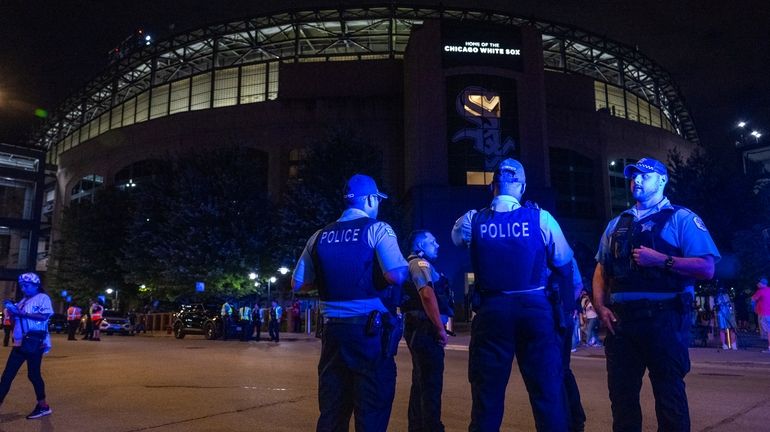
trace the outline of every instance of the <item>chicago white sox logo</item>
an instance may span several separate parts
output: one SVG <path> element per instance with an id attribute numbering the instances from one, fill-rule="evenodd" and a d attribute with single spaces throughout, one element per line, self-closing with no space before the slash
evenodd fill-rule
<path id="1" fill-rule="evenodd" d="M 515 142 L 511 137 L 507 137 L 503 141 L 500 121 L 501 113 L 501 99 L 497 93 L 478 86 L 470 86 L 463 89 L 456 98 L 456 109 L 458 114 L 468 121 L 474 124 L 477 128 L 465 128 L 458 131 L 452 136 L 452 142 L 456 143 L 462 140 L 472 140 L 474 149 L 485 155 L 485 170 L 493 171 L 500 161 L 511 155 L 515 147 Z"/>

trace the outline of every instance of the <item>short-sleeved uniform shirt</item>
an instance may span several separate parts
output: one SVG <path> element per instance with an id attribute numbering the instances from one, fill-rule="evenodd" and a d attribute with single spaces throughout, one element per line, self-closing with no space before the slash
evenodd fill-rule
<path id="1" fill-rule="evenodd" d="M 684 257 L 705 257 L 711 255 L 716 263 L 721 257 L 715 244 L 703 221 L 694 213 L 688 209 L 680 208 L 672 215 L 663 228 L 660 235 L 664 240 L 682 251 Z M 596 261 L 605 266 L 610 256 L 610 238 L 621 216 L 617 216 L 609 222 L 601 238 L 598 251 L 595 257 Z M 611 300 L 618 302 L 643 299 L 658 300 L 672 298 L 677 294 L 667 293 L 643 292 L 626 292 L 622 293 L 611 293 Z M 668 199 L 666 197 L 651 210 L 641 212 L 645 218 L 662 210 L 673 207 Z M 623 212 L 633 215 L 635 221 L 639 219 L 640 213 L 635 206 Z M 684 291 L 694 293 L 694 286 L 686 286 Z"/>
<path id="2" fill-rule="evenodd" d="M 758 315 L 763 316 L 770 316 L 770 287 L 765 287 L 758 289 L 752 297 L 752 300 L 756 302 L 755 311 Z"/>
<path id="3" fill-rule="evenodd" d="M 52 304 L 49 296 L 43 293 L 39 293 L 29 298 L 20 300 L 16 305 L 22 313 L 31 314 L 41 314 L 46 315 L 46 319 L 40 321 L 29 318 L 22 318 L 16 317 L 16 322 L 13 330 L 14 346 L 20 346 L 23 337 L 23 333 L 27 331 L 45 331 L 47 334 L 44 343 L 46 352 L 50 351 L 51 345 L 50 334 L 47 332 L 48 328 L 48 319 L 53 313 Z"/>
<path id="4" fill-rule="evenodd" d="M 403 267 L 407 267 L 407 263 L 400 250 L 396 235 L 390 225 L 380 220 L 370 225 L 366 233 L 367 243 L 375 251 L 375 255 L 383 272 L 387 272 Z M 322 314 L 327 317 L 344 318 L 365 315 L 373 310 L 388 311 L 379 298 L 343 301 L 321 301 L 319 306 Z M 318 230 L 309 238 L 293 273 L 294 286 L 298 289 L 305 283 L 315 282 L 316 274 L 313 264 L 312 254 L 316 238 L 322 230 Z M 355 208 L 348 208 L 342 214 L 338 222 L 348 221 L 369 216 L 363 210 Z"/>
<path id="5" fill-rule="evenodd" d="M 438 281 L 441 277 L 441 275 L 427 259 L 414 255 L 410 255 L 408 259 L 409 267 L 409 272 L 411 281 L 415 286 L 418 293 L 426 286 L 433 286 L 433 281 Z M 448 316 L 441 313 L 441 319 L 445 325 L 448 320 Z"/>
<path id="6" fill-rule="evenodd" d="M 544 241 L 548 263 L 556 268 L 567 264 L 573 259 L 573 252 L 565 238 L 563 233 L 558 223 L 548 211 L 541 209 L 539 222 L 541 235 Z M 472 218 L 478 212 L 475 210 L 470 210 L 462 216 L 456 221 L 451 233 L 452 240 L 457 245 L 470 245 L 472 238 L 471 228 L 472 224 Z M 513 211 L 521 207 L 520 203 L 515 197 L 508 195 L 498 195 L 493 200 L 490 208 L 496 212 L 508 212 Z"/>

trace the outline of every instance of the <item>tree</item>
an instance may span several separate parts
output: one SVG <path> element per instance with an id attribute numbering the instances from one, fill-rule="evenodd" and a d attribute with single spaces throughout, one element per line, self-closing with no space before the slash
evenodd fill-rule
<path id="1" fill-rule="evenodd" d="M 124 282 L 124 271 L 120 265 L 121 255 L 121 246 L 126 240 L 128 227 L 133 206 L 132 200 L 126 193 L 112 188 L 97 192 L 93 201 L 85 201 L 72 204 L 63 210 L 60 234 L 60 238 L 53 244 L 50 270 L 51 286 L 58 290 L 66 290 L 83 305 L 86 299 L 102 294 L 107 287 L 112 287 L 130 295 L 129 287 Z"/>
<path id="2" fill-rule="evenodd" d="M 335 128 L 329 130 L 324 139 L 311 145 L 306 151 L 306 158 L 299 168 L 298 178 L 290 181 L 287 192 L 284 196 L 279 211 L 273 234 L 273 265 L 290 265 L 296 262 L 308 239 L 314 232 L 336 219 L 344 208 L 343 194 L 345 183 L 354 173 L 364 173 L 376 179 L 379 188 L 387 190 L 387 186 L 382 183 L 382 169 L 383 165 L 381 149 L 365 142 L 351 128 Z M 381 208 L 381 219 L 387 220 L 398 227 L 400 218 L 397 208 L 392 202 Z"/>
<path id="3" fill-rule="evenodd" d="M 155 291 L 155 295 L 173 298 L 181 294 L 193 292 L 196 281 L 204 281 L 208 292 L 232 295 L 240 295 L 254 292 L 255 288 L 247 274 L 258 267 L 266 250 L 269 228 L 271 205 L 267 197 L 267 167 L 265 154 L 236 146 L 204 153 L 196 153 L 176 159 L 169 174 L 161 177 L 137 191 L 137 210 L 131 227 L 129 240 L 124 249 L 123 265 L 132 283 L 149 285 Z"/>
<path id="4" fill-rule="evenodd" d="M 669 153 L 670 171 L 670 183 L 668 195 L 674 203 L 690 208 L 704 220 L 723 257 L 735 256 L 738 260 L 726 259 L 717 267 L 717 278 L 736 280 L 740 283 L 748 283 L 767 267 L 768 257 L 767 250 L 768 206 L 768 189 L 755 177 L 745 175 L 731 162 L 734 158 L 732 149 L 718 148 L 698 149 L 685 159 L 679 152 L 673 151 Z"/>

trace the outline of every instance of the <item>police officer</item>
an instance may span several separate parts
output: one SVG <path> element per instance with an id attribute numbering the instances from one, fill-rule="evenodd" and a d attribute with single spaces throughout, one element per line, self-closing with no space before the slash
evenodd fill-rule
<path id="1" fill-rule="evenodd" d="M 73 301 L 67 310 L 68 334 L 68 340 L 77 340 L 75 336 L 76 331 L 79 325 L 81 320 L 82 312 L 81 308 L 77 306 L 77 302 Z"/>
<path id="2" fill-rule="evenodd" d="M 593 280 L 594 304 L 597 313 L 609 332 L 605 341 L 609 392 L 612 408 L 614 431 L 641 431 L 642 420 L 639 396 L 643 376 L 648 370 L 655 400 L 658 430 L 673 431 L 690 431 L 690 422 L 684 379 L 690 368 L 689 347 L 694 279 L 710 279 L 720 255 L 703 221 L 689 209 L 672 205 L 664 195 L 664 189 L 668 181 L 667 169 L 660 161 L 650 158 L 642 158 L 637 163 L 626 166 L 624 172 L 635 200 L 635 205 L 610 221 L 601 238 Z"/>
<path id="3" fill-rule="evenodd" d="M 271 306 L 269 314 L 270 320 L 268 324 L 268 328 L 270 340 L 275 342 L 279 342 L 280 334 L 279 336 L 280 329 L 280 325 L 283 314 L 283 308 L 274 300 L 272 300 Z"/>
<path id="4" fill-rule="evenodd" d="M 471 431 L 498 431 L 502 422 L 505 392 L 514 356 L 518 356 L 518 364 L 529 394 L 537 431 L 567 431 L 566 408 L 563 385 L 559 327 L 554 313 L 561 307 L 549 298 L 546 289 L 547 267 L 553 271 L 553 277 L 568 290 L 572 283 L 572 252 L 558 224 L 548 212 L 530 204 L 522 206 L 520 200 L 526 188 L 525 172 L 521 163 L 513 159 L 506 159 L 495 169 L 492 186 L 494 197 L 491 206 L 478 211 L 472 210 L 457 220 L 452 231 L 453 242 L 458 245 L 469 245 L 477 290 L 480 296 L 471 332 L 469 372 L 472 394 Z"/>
<path id="5" fill-rule="evenodd" d="M 401 308 L 405 318 L 405 328 L 404 335 L 412 357 L 413 370 L 408 412 L 409 431 L 444 431 L 444 426 L 441 421 L 441 398 L 443 383 L 444 359 L 444 348 L 447 342 L 446 322 L 453 313 L 449 305 L 449 287 L 448 280 L 434 268 L 431 262 L 437 258 L 439 246 L 433 234 L 424 230 L 412 232 L 409 243 L 411 252 L 408 258 L 410 278 L 404 285 L 404 297 Z"/>
<path id="6" fill-rule="evenodd" d="M 400 286 L 408 277 L 407 264 L 400 251 L 395 233 L 388 224 L 376 220 L 380 202 L 388 196 L 378 190 L 375 181 L 369 176 L 357 174 L 348 179 L 343 196 L 348 207 L 337 221 L 318 231 L 310 237 L 293 273 L 292 287 L 303 290 L 318 289 L 320 300 L 320 312 L 324 318 L 322 349 L 319 365 L 319 402 L 320 414 L 316 431 L 347 431 L 351 413 L 355 414 L 356 431 L 387 431 L 395 389 L 396 370 L 394 357 L 384 350 L 382 325 L 388 322 L 388 309 L 381 299 L 376 281 L 383 278 L 386 282 Z"/>
<path id="7" fill-rule="evenodd" d="M 260 342 L 261 338 L 261 330 L 262 324 L 264 320 L 264 312 L 259 301 L 257 301 L 254 306 L 252 313 L 252 319 L 255 330 L 255 340 Z"/>
<path id="8" fill-rule="evenodd" d="M 221 308 L 220 315 L 222 319 L 222 332 L 223 340 L 227 340 L 229 336 L 232 327 L 233 319 L 233 314 L 234 310 L 228 298 L 223 304 Z"/>
<path id="9" fill-rule="evenodd" d="M 240 325 L 242 329 L 241 337 L 241 341 L 249 341 L 253 333 L 252 320 L 252 310 L 247 301 L 244 301 L 242 306 L 239 309 Z"/>

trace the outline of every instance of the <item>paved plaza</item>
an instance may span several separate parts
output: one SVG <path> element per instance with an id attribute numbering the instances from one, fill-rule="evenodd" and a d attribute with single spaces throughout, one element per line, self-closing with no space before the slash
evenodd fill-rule
<path id="1" fill-rule="evenodd" d="M 0 432 L 47 431 L 71 432 L 192 431 L 312 431 L 317 417 L 317 389 L 316 368 L 320 347 L 319 340 L 305 335 L 283 334 L 280 344 L 266 342 L 208 341 L 197 335 L 178 340 L 164 334 L 129 337 L 102 337 L 102 342 L 66 341 L 63 335 L 53 335 L 54 350 L 44 359 L 43 368 L 49 401 L 54 411 L 52 416 L 30 421 L 23 418 L 34 406 L 34 394 L 23 367 L 0 411 Z M 691 349 L 693 369 L 687 380 L 694 431 L 768 431 L 767 413 L 770 408 L 770 354 L 763 354 L 756 349 L 725 352 L 711 348 Z M 611 423 L 602 349 L 584 348 L 573 354 L 573 364 L 588 417 L 587 431 L 609 431 Z M 470 389 L 467 380 L 467 334 L 450 339 L 446 365 L 443 419 L 448 431 L 466 431 L 470 408 Z M 507 394 L 503 431 L 532 431 L 534 427 L 526 395 L 518 371 L 514 367 Z M 409 353 L 403 343 L 398 355 L 397 391 L 389 431 L 406 431 L 406 412 L 411 369 Z M 654 408 L 649 384 L 645 383 L 642 396 L 646 431 L 655 431 Z M 0 348 L 4 360 L 8 350 Z"/>

